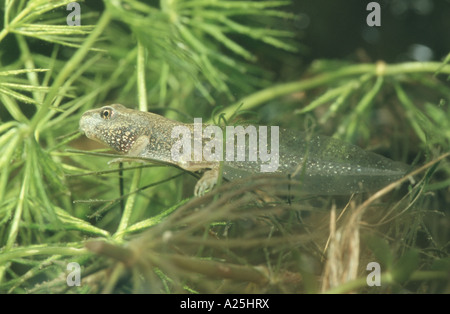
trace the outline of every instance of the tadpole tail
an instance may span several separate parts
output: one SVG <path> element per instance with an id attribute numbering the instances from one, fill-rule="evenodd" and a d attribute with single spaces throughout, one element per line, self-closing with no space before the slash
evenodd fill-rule
<path id="1" fill-rule="evenodd" d="M 410 170 L 410 166 L 403 163 L 394 161 L 381 155 L 366 151 L 357 146 L 325 136 L 309 136 L 304 133 L 294 133 L 288 130 L 280 130 L 279 151 L 279 164 L 277 169 L 274 173 L 278 175 L 282 174 L 294 180 L 298 180 L 302 182 L 299 187 L 303 193 L 318 195 L 345 195 L 356 193 L 376 191 L 401 178 Z M 241 178 L 256 174 L 261 172 L 261 161 L 252 162 L 248 161 L 236 162 L 225 162 L 223 177 L 231 179 Z"/>

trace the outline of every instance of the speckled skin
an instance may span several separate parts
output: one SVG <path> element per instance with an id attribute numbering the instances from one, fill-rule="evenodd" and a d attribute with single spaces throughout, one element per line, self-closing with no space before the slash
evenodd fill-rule
<path id="1" fill-rule="evenodd" d="M 171 148 L 176 139 L 171 139 L 171 131 L 174 126 L 181 125 L 188 125 L 168 119 L 162 116 L 152 113 L 139 111 L 127 108 L 119 104 L 112 105 L 87 111 L 82 116 L 80 120 L 80 128 L 88 138 L 98 141 L 107 145 L 119 152 L 132 156 L 143 157 L 174 164 L 171 157 Z"/>
<path id="2" fill-rule="evenodd" d="M 285 175 L 303 182 L 301 187 L 303 192 L 314 194 L 324 194 L 335 195 L 376 190 L 404 176 L 408 169 L 407 165 L 393 161 L 380 155 L 365 151 L 358 147 L 326 136 L 312 136 L 281 129 L 280 134 L 279 157 L 279 168 L 275 173 Z M 80 121 L 80 128 L 88 138 L 104 143 L 112 148 L 129 156 L 143 157 L 176 165 L 189 171 L 207 170 L 196 185 L 195 194 L 202 194 L 217 182 L 219 167 L 219 162 L 204 161 L 183 163 L 173 161 L 171 157 L 171 147 L 177 141 L 170 136 L 174 126 L 187 126 L 193 133 L 193 125 L 174 121 L 156 114 L 129 109 L 118 104 L 87 111 L 83 114 Z M 225 162 L 223 172 L 224 177 L 231 180 L 252 175 L 259 173 L 260 161 Z"/>
<path id="3" fill-rule="evenodd" d="M 214 186 L 218 179 L 219 162 L 202 161 L 196 162 L 195 161 L 182 163 L 173 161 L 171 157 L 171 149 L 173 145 L 177 140 L 171 137 L 171 132 L 174 126 L 187 126 L 193 133 L 193 126 L 190 124 L 186 124 L 168 119 L 162 116 L 148 112 L 144 112 L 127 108 L 119 104 L 114 104 L 85 112 L 80 119 L 80 130 L 84 132 L 87 137 L 107 145 L 117 151 L 129 156 L 138 157 L 142 157 L 175 165 L 192 172 L 203 170 L 207 170 L 197 184 L 195 190 L 195 195 L 201 195 L 208 189 Z"/>

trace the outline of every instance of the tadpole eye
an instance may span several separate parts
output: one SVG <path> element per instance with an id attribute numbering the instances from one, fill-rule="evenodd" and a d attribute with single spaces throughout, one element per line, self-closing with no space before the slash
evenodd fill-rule
<path id="1" fill-rule="evenodd" d="M 113 109 L 111 108 L 106 108 L 102 110 L 100 114 L 102 119 L 106 120 L 110 119 L 113 115 Z"/>

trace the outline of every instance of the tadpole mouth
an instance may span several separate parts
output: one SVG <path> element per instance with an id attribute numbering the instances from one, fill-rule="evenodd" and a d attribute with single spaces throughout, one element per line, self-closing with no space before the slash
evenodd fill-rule
<path id="1" fill-rule="evenodd" d="M 95 133 L 94 131 L 93 133 L 94 124 L 93 118 L 86 114 L 89 112 L 85 112 L 87 113 L 83 114 L 80 120 L 79 125 L 79 130 L 80 132 L 85 134 L 86 137 L 96 140 Z"/>
<path id="2" fill-rule="evenodd" d="M 87 127 L 85 116 L 84 118 L 84 114 L 80 120 L 79 125 L 79 131 L 85 134 L 86 134 L 86 125 Z"/>

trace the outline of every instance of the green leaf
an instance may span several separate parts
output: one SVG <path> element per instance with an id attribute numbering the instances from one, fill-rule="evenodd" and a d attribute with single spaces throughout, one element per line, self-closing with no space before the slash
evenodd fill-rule
<path id="1" fill-rule="evenodd" d="M 431 267 L 431 270 L 438 271 L 447 271 L 450 275 L 450 257 L 448 257 L 444 258 L 438 259 L 434 261 Z"/>
<path id="2" fill-rule="evenodd" d="M 417 270 L 419 263 L 419 254 L 417 250 L 411 249 L 404 254 L 397 262 L 392 270 L 392 275 L 395 281 L 399 283 L 403 283 L 407 281 L 410 277 L 413 272 Z"/>
<path id="3" fill-rule="evenodd" d="M 379 262 L 382 267 L 382 271 L 384 269 L 391 269 L 394 259 L 392 254 L 388 243 L 386 240 L 376 236 L 372 236 L 365 239 L 369 248 L 374 254 L 376 259 L 375 262 Z"/>
<path id="4" fill-rule="evenodd" d="M 63 223 L 64 229 L 69 230 L 77 230 L 83 232 L 100 236 L 109 237 L 110 233 L 102 229 L 96 227 L 85 221 L 78 218 L 72 216 L 68 213 L 59 207 L 55 207 L 55 211 L 58 218 Z"/>
<path id="5" fill-rule="evenodd" d="M 0 87 L 0 94 L 6 95 L 14 98 L 25 103 L 34 104 L 39 104 L 35 100 L 29 97 L 5 87 Z"/>

